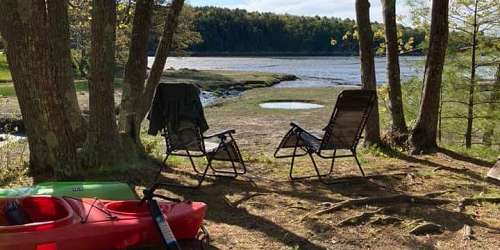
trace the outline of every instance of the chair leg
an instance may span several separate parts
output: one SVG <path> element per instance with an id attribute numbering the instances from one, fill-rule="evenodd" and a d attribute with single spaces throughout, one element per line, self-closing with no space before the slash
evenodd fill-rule
<path id="1" fill-rule="evenodd" d="M 203 172 L 200 177 L 199 177 L 197 186 L 194 187 L 194 189 L 198 189 L 202 184 L 205 179 L 205 178 L 207 175 L 208 169 L 211 168 L 211 160 L 208 160 L 207 166 L 205 168 Z"/>
<path id="2" fill-rule="evenodd" d="M 201 173 L 197 168 L 192 157 L 189 152 L 189 151 L 186 150 L 186 152 L 187 154 L 193 169 L 196 173 L 197 174 L 201 174 Z"/>
<path id="3" fill-rule="evenodd" d="M 323 179 L 323 177 L 325 177 L 329 175 L 330 174 L 326 174 L 322 175 L 321 174 L 318 168 L 315 160 L 311 152 L 308 152 L 310 158 L 313 164 L 314 169 L 320 182 L 327 184 Z"/>
<path id="4" fill-rule="evenodd" d="M 296 156 L 297 146 L 295 146 L 292 156 L 289 174 L 289 177 L 291 180 L 295 180 L 300 179 L 295 177 L 293 175 L 293 170 L 295 158 Z"/>
<path id="5" fill-rule="evenodd" d="M 154 183 L 156 184 L 160 184 L 159 179 L 164 168 L 165 168 L 166 164 L 167 161 L 170 155 L 171 154 L 167 153 L 166 156 L 163 161 L 157 174 Z M 161 184 L 165 186 L 173 187 L 188 188 L 198 188 L 200 185 L 193 187 L 187 186 L 180 184 L 168 183 L 164 183 L 162 182 Z M 191 160 L 191 157 L 190 158 Z"/>
<path id="6" fill-rule="evenodd" d="M 231 164 L 233 171 L 227 171 L 214 169 L 216 168 L 211 165 L 210 164 L 210 169 L 215 173 L 208 176 L 224 177 L 235 178 L 239 175 L 244 174 L 245 174 L 247 170 L 243 160 L 240 152 L 236 145 L 235 147 L 237 156 L 238 159 L 235 159 L 232 157 L 228 147 L 224 142 L 222 145 L 223 148 L 227 153 L 229 155 Z M 236 166 L 236 161 L 242 165 L 243 171 L 239 172 Z M 232 139 L 233 141 L 234 143 L 234 139 Z"/>
<path id="7" fill-rule="evenodd" d="M 159 178 L 160 178 L 161 174 L 164 169 L 166 165 L 166 163 L 170 155 L 171 154 L 167 153 L 166 156 L 163 161 L 162 164 L 160 164 L 159 170 L 157 174 L 156 175 L 154 183 L 157 183 Z"/>
<path id="8" fill-rule="evenodd" d="M 365 174 L 357 157 L 356 151 L 353 150 L 353 152 L 352 150 L 353 156 L 358 166 L 360 171 L 361 171 L 363 177 L 365 177 Z"/>
<path id="9" fill-rule="evenodd" d="M 333 162 L 328 173 L 324 174 L 321 174 L 315 160 L 314 159 L 312 155 L 312 152 L 307 152 L 307 153 L 310 157 L 311 160 L 313 164 L 314 169 L 316 173 L 316 175 L 300 176 L 293 176 L 293 172 L 294 162 L 295 157 L 296 149 L 294 149 L 294 155 L 292 155 L 291 167 L 290 168 L 289 176 L 292 181 L 303 179 L 305 179 L 315 177 L 325 177 L 330 176 L 333 171 Z"/>
<path id="10" fill-rule="evenodd" d="M 328 175 L 331 175 L 333 171 L 335 161 L 336 151 L 337 150 L 334 150 L 332 160 L 330 167 L 330 169 Z"/>
<path id="11" fill-rule="evenodd" d="M 239 174 L 239 172 L 237 171 L 235 163 L 233 157 L 232 157 L 228 147 L 225 142 L 222 142 L 222 146 L 224 151 L 226 151 L 226 152 L 230 158 L 230 160 L 233 171 L 229 171 L 217 170 L 210 164 L 210 167 L 213 172 L 214 172 L 213 176 L 225 177 L 236 178 Z"/>
<path id="12" fill-rule="evenodd" d="M 239 160 L 238 163 L 242 166 L 240 167 L 244 170 L 241 172 L 238 173 L 242 175 L 246 174 L 247 171 L 246 166 L 243 159 L 242 158 L 241 154 L 238 152 L 239 157 L 238 155 Z"/>
<path id="13" fill-rule="evenodd" d="M 234 144 L 234 148 L 235 148 L 238 159 L 238 162 L 241 166 L 243 170 L 244 171 L 237 173 L 240 174 L 246 174 L 247 171 L 246 166 L 245 164 L 239 148 L 236 142 L 232 136 L 231 137 L 231 138 Z"/>

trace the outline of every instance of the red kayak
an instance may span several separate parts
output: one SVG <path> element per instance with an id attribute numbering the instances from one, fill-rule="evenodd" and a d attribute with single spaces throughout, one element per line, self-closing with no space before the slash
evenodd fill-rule
<path id="1" fill-rule="evenodd" d="M 158 245 L 162 243 L 159 233 L 153 221 L 146 203 L 140 204 L 139 200 L 115 201 L 109 201 L 87 198 L 74 198 L 68 197 L 60 198 L 49 196 L 31 196 L 17 199 L 0 199 L 0 250 L 61 250 L 100 249 L 104 250 L 115 249 L 123 249 L 140 246 Z M 206 204 L 199 202 L 159 202 L 159 205 L 175 236 L 179 240 L 196 238 L 205 216 Z"/>

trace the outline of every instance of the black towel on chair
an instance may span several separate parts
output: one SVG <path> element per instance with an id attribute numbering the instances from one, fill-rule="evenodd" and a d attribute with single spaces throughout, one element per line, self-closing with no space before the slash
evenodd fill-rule
<path id="1" fill-rule="evenodd" d="M 156 135 L 161 130 L 168 127 L 168 131 L 174 132 L 178 130 L 182 121 L 194 122 L 200 129 L 202 134 L 204 132 L 209 128 L 204 115 L 202 104 L 199 97 L 200 91 L 194 84 L 181 83 L 169 84 L 162 83 L 157 87 L 153 102 L 149 113 L 148 118 L 150 121 L 148 133 L 152 135 Z"/>

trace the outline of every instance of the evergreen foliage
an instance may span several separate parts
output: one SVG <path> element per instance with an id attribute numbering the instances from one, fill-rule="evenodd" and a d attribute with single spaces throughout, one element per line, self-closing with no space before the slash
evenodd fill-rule
<path id="1" fill-rule="evenodd" d="M 313 54 L 322 55 L 357 55 L 359 50 L 358 42 L 353 34 L 355 29 L 355 21 L 351 19 L 343 19 L 332 17 L 323 17 L 317 16 L 313 17 L 286 15 L 281 15 L 270 13 L 250 12 L 240 9 L 232 9 L 212 7 L 198 7 L 193 9 L 198 13 L 194 22 L 195 28 L 201 35 L 203 41 L 192 45 L 190 49 L 194 54 L 233 54 L 237 53 L 246 54 L 276 54 L 309 55 Z M 423 32 L 406 27 L 400 27 L 402 40 L 405 45 L 412 38 L 414 46 L 418 46 L 423 40 L 425 36 Z M 374 41 L 374 47 L 378 48 L 384 41 L 383 37 L 376 37 Z M 383 25 L 379 23 L 373 23 L 373 29 L 375 33 L 383 29 Z"/>

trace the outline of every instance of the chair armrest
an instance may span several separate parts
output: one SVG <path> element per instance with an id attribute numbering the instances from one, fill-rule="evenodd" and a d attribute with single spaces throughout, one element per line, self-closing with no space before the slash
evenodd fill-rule
<path id="1" fill-rule="evenodd" d="M 291 126 L 299 129 L 303 131 L 305 131 L 305 129 L 301 127 L 299 123 L 294 121 L 293 120 L 290 124 Z"/>
<path id="2" fill-rule="evenodd" d="M 299 129 L 299 131 L 307 134 L 314 138 L 319 139 L 317 140 L 322 140 L 313 134 L 309 132 L 303 128 L 296 122 L 291 122 L 290 125 L 295 128 Z"/>
<path id="3" fill-rule="evenodd" d="M 219 137 L 224 136 L 228 134 L 232 134 L 236 132 L 235 131 L 234 129 L 229 129 L 231 130 L 227 130 L 219 132 L 214 134 L 203 136 L 206 140 L 207 139 L 215 137 Z"/>

